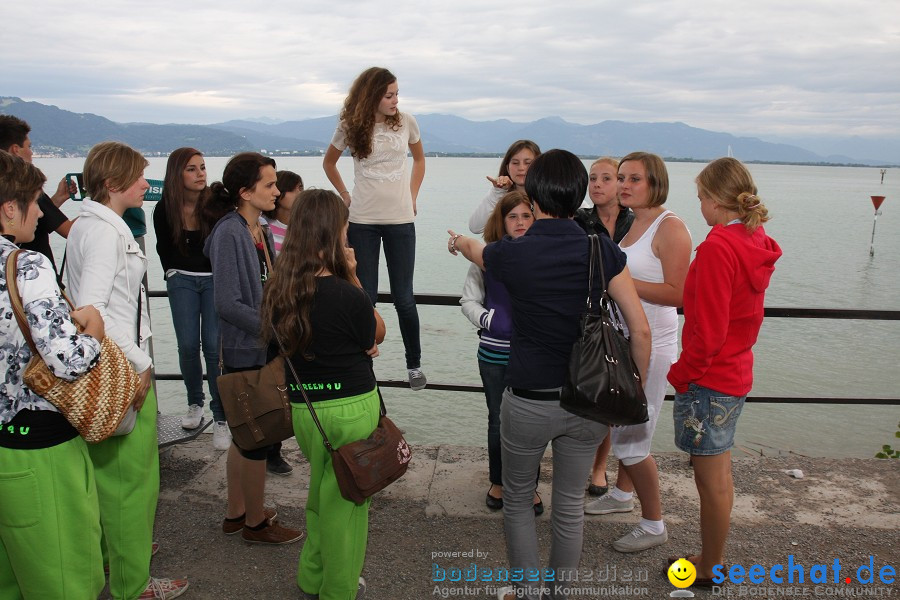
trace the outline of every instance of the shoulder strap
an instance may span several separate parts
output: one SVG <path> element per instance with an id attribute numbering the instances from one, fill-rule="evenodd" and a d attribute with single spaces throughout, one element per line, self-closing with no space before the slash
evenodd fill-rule
<path id="1" fill-rule="evenodd" d="M 592 298 L 595 268 L 599 270 L 599 274 L 602 291 L 600 295 L 601 300 L 607 296 L 607 290 L 602 253 L 602 241 L 599 234 L 591 234 L 589 237 L 590 246 L 589 251 L 589 275 L 587 304 L 587 312 L 591 312 L 593 305 Z"/>
<path id="2" fill-rule="evenodd" d="M 17 272 L 17 260 L 22 251 L 20 248 L 10 253 L 7 258 L 5 271 L 8 291 L 14 315 L 23 335 L 31 350 L 33 355 L 38 355 L 37 349 L 32 337 L 25 315 L 21 297 L 19 293 L 16 280 Z"/>

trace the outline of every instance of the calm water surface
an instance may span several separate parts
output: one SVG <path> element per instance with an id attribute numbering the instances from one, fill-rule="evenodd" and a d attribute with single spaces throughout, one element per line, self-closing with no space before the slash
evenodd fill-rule
<path id="1" fill-rule="evenodd" d="M 900 310 L 900 170 L 890 170 L 882 186 L 878 169 L 870 168 L 753 165 L 749 166 L 773 218 L 765 229 L 784 249 L 767 295 L 766 306 Z M 889 397 L 900 396 L 900 323 L 888 321 L 841 321 L 772 318 L 765 321 L 756 348 L 754 394 L 778 396 Z M 737 443 L 751 451 L 772 448 L 811 455 L 871 457 L 884 443 L 893 443 L 900 412 L 899 407 L 751 404 L 743 411 Z M 446 228 L 466 232 L 468 217 L 490 188 L 484 175 L 496 175 L 500 159 L 428 158 L 426 176 L 418 202 L 416 292 L 460 294 L 468 263 L 446 252 Z M 486 408 L 481 394 L 389 389 L 384 390 L 390 411 L 412 442 L 486 445 Z M 475 356 L 476 332 L 457 308 L 424 306 L 420 308 L 424 369 L 430 381 L 480 384 Z M 702 219 L 693 181 L 703 163 L 669 163 L 670 191 L 667 206 L 685 220 L 697 245 L 709 231 Z M 167 302 L 154 300 L 151 310 L 156 367 L 161 373 L 178 371 L 176 346 Z M 389 334 L 375 365 L 379 378 L 405 379 L 402 345 L 394 311 L 388 305 L 382 308 Z M 307 187 L 330 188 L 318 158 L 281 158 L 277 167 L 299 172 Z M 184 410 L 185 396 L 181 382 L 159 382 L 161 411 L 177 415 Z M 146 203 L 151 290 L 165 289 L 152 230 L 152 203 Z M 52 184 L 68 172 L 81 171 L 84 159 L 36 159 Z M 654 442 L 654 451 L 673 451 L 671 403 L 666 403 Z M 873 219 L 872 194 L 887 195 L 877 226 L 874 258 L 868 255 Z M 210 182 L 219 178 L 228 158 L 206 158 Z M 163 179 L 165 158 L 151 158 L 147 178 Z M 352 181 L 352 163 L 346 157 L 338 163 L 346 182 Z M 77 202 L 67 202 L 62 209 L 72 217 L 81 209 Z M 55 235 L 54 251 L 61 262 L 64 243 Z M 387 290 L 387 277 L 382 260 L 381 290 Z"/>

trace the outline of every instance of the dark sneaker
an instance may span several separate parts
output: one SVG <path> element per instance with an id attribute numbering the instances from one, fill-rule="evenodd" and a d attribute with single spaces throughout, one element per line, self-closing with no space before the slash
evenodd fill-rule
<path id="1" fill-rule="evenodd" d="M 233 535 L 242 531 L 244 527 L 245 521 L 244 515 L 237 520 L 232 520 L 224 519 L 222 525 L 223 532 L 227 535 Z M 277 516 L 277 509 L 265 507 L 264 510 L 264 514 L 269 523 L 274 522 Z"/>
<path id="2" fill-rule="evenodd" d="M 267 460 L 267 472 L 271 474 L 282 476 L 288 476 L 293 472 L 293 468 L 283 457 L 279 456 L 276 460 Z"/>
<path id="3" fill-rule="evenodd" d="M 245 524 L 242 530 L 242 537 L 246 542 L 251 543 L 274 545 L 280 545 L 293 543 L 299 541 L 304 537 L 305 533 L 300 530 L 295 530 L 281 525 L 277 522 L 268 522 L 266 526 L 260 530 L 256 530 L 252 529 Z"/>
<path id="4" fill-rule="evenodd" d="M 418 368 L 413 368 L 408 370 L 408 376 L 410 388 L 413 390 L 420 390 L 426 388 L 427 380 L 423 372 Z"/>

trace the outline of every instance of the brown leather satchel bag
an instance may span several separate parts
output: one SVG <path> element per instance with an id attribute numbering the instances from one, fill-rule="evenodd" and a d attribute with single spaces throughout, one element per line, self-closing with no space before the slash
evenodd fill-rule
<path id="1" fill-rule="evenodd" d="M 377 427 L 368 438 L 349 443 L 336 449 L 333 447 L 319 421 L 314 408 L 290 359 L 285 359 L 303 396 L 304 400 L 330 454 L 334 471 L 342 496 L 347 500 L 360 505 L 368 498 L 400 478 L 407 470 L 411 457 L 411 450 L 399 429 L 386 414 L 386 409 L 379 388 L 380 418 Z"/>
<path id="2" fill-rule="evenodd" d="M 218 375 L 217 384 L 220 397 L 233 440 L 237 447 L 247 451 L 265 447 L 289 438 L 294 435 L 284 367 L 284 358 L 278 356 L 261 368 Z"/>

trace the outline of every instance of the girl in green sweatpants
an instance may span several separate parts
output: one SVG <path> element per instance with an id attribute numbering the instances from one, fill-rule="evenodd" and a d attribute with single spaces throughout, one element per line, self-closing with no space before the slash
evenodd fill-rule
<path id="1" fill-rule="evenodd" d="M 101 560 L 99 515 L 93 471 L 86 444 L 80 436 L 62 443 L 41 449 L 18 449 L 0 448 L 0 596 L 3 600 L 38 599 L 73 600 L 95 600 L 104 586 Z"/>
<path id="2" fill-rule="evenodd" d="M 138 415 L 134 429 L 127 435 L 111 437 L 101 443 L 89 445 L 89 451 L 94 466 L 100 509 L 100 520 L 103 532 L 103 558 L 109 565 L 109 584 L 111 596 L 117 600 L 131 600 L 138 597 L 148 586 L 153 529 L 159 491 L 159 458 L 157 444 L 157 401 L 152 386 Z"/>
<path id="3" fill-rule="evenodd" d="M 368 437 L 377 425 L 381 407 L 371 360 L 385 336 L 384 324 L 356 276 L 354 250 L 347 245 L 348 209 L 337 195 L 327 190 L 304 190 L 295 201 L 278 264 L 264 287 L 261 316 L 263 338 L 286 356 L 297 372 L 297 378 L 287 372 L 294 433 L 311 469 L 306 515 L 308 536 L 301 553 L 297 583 L 303 593 L 325 600 L 355 600 L 359 586 L 367 543 L 369 499 L 359 506 L 341 497 L 330 456 L 304 398 L 308 397 L 326 434 L 334 448 Z"/>
<path id="4" fill-rule="evenodd" d="M 293 403 L 292 410 L 294 431 L 299 445 L 310 464 L 309 492 L 306 509 L 307 539 L 301 552 L 297 580 L 299 587 L 305 592 L 319 595 L 320 600 L 352 600 L 356 597 L 359 576 L 362 570 L 367 546 L 369 498 L 360 506 L 342 497 L 336 480 L 329 453 L 306 405 Z M 350 397 L 314 402 L 314 408 L 321 424 L 334 448 L 368 437 L 375 428 L 379 417 L 379 398 L 376 390 L 364 394 Z"/>

